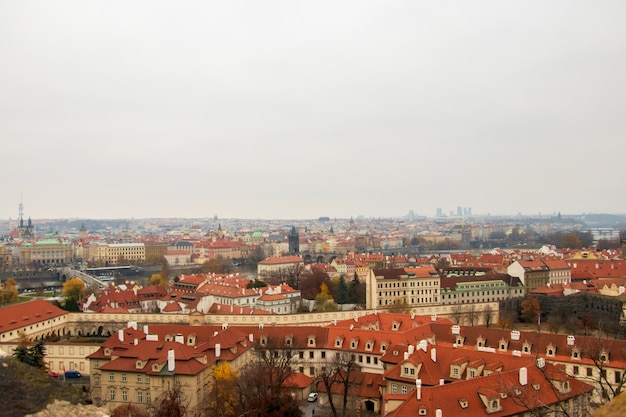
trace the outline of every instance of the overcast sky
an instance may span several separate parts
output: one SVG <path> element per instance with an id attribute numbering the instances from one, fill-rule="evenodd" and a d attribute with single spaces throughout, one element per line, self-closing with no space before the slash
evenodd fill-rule
<path id="1" fill-rule="evenodd" d="M 309 1 L 43 1 L 0 1 L 0 136 L 2 140 L 0 218 L 16 218 L 21 194 L 26 218 L 222 217 L 229 218 L 399 217 L 410 211 L 432 217 L 439 206 L 447 213 L 458 206 L 471 207 L 474 214 L 626 213 L 626 1 Z"/>

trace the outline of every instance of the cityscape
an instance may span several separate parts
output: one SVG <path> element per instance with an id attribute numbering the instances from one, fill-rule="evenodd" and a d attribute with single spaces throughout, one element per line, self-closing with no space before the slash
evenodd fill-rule
<path id="1" fill-rule="evenodd" d="M 0 3 L 0 136 L 2 140 L 0 219 L 0 416 L 167 417 L 609 417 L 626 415 L 626 227 L 625 163 L 626 101 L 626 2 L 616 0 L 529 2 L 460 1 L 218 2 L 5 0 Z"/>
<path id="2" fill-rule="evenodd" d="M 78 407 L 95 407 L 90 415 L 293 415 L 352 416 L 527 415 L 531 413 L 582 416 L 612 404 L 626 384 L 626 260 L 626 215 L 473 216 L 469 207 L 430 217 L 410 213 L 399 218 L 332 218 L 325 216 L 309 220 L 188 219 L 32 219 L 20 201 L 16 218 L 3 223 L 0 242 L 2 313 L 0 353 L 43 370 L 48 383 L 82 388 L 82 394 L 70 401 Z M 61 404 L 52 403 L 50 412 L 64 412 Z M 28 359 L 40 349 L 39 360 Z"/>

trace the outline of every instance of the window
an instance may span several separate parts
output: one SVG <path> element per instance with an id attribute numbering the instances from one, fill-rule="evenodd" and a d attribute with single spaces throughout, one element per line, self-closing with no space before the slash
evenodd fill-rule
<path id="1" fill-rule="evenodd" d="M 299 353 L 299 357 L 300 359 L 304 359 L 304 352 L 302 351 L 300 352 Z"/>
<path id="2" fill-rule="evenodd" d="M 395 394 L 397 393 L 397 384 L 392 384 L 392 393 Z"/>
<path id="3" fill-rule="evenodd" d="M 324 359 L 326 358 L 326 353 L 327 352 L 323 351 L 321 353 L 321 358 Z"/>
<path id="4" fill-rule="evenodd" d="M 574 366 L 573 369 L 573 373 L 574 375 L 578 375 L 579 373 L 579 368 L 578 366 Z"/>
<path id="5" fill-rule="evenodd" d="M 141 391 L 137 391 L 137 402 L 139 403 L 143 403 L 143 392 Z"/>
<path id="6" fill-rule="evenodd" d="M 113 372 L 109 372 L 109 381 L 113 381 L 115 380 L 114 375 L 114 373 Z"/>
<path id="7" fill-rule="evenodd" d="M 621 383 L 621 372 L 619 371 L 615 371 L 614 374 L 614 382 L 617 383 Z"/>
<path id="8" fill-rule="evenodd" d="M 100 375 L 98 374 L 94 374 L 94 386 L 99 387 L 100 385 Z"/>
<path id="9" fill-rule="evenodd" d="M 128 400 L 128 391 L 126 390 L 122 390 L 122 401 L 127 402 Z"/>
<path id="10" fill-rule="evenodd" d="M 309 354 L 309 359 L 314 359 L 314 351 L 310 351 Z"/>
<path id="11" fill-rule="evenodd" d="M 146 403 L 148 403 L 148 405 L 151 401 L 151 396 L 150 391 L 147 391 L 146 394 Z"/>
<path id="12" fill-rule="evenodd" d="M 593 369 L 591 368 L 587 368 L 586 371 L 587 377 L 592 377 L 593 375 Z"/>
<path id="13" fill-rule="evenodd" d="M 114 401 L 115 399 L 115 388 L 110 388 L 109 391 L 109 399 L 110 401 Z"/>
<path id="14" fill-rule="evenodd" d="M 407 392 L 407 388 L 404 384 L 401 388 L 401 390 L 402 394 L 406 394 Z"/>
<path id="15" fill-rule="evenodd" d="M 315 374 L 315 367 L 310 367 L 310 376 L 314 376 Z"/>
<path id="16" fill-rule="evenodd" d="M 127 377 L 126 373 L 122 373 L 121 376 L 121 380 L 122 382 L 126 382 L 127 381 Z"/>
<path id="17" fill-rule="evenodd" d="M 138 383 L 142 383 L 142 375 L 140 374 L 138 374 L 136 378 L 137 382 Z"/>

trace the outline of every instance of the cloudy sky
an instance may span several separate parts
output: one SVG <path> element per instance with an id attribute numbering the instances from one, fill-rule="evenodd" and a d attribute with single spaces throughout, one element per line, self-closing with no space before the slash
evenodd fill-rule
<path id="1" fill-rule="evenodd" d="M 626 33 L 624 1 L 278 1 L 5 1 L 0 2 L 0 136 L 2 140 L 0 218 L 16 218 L 21 195 L 26 217 L 39 218 L 221 217 L 226 218 L 300 218 L 405 215 L 409 210 L 432 217 L 439 206 L 446 212 L 468 206 L 475 213 L 626 213 Z"/>

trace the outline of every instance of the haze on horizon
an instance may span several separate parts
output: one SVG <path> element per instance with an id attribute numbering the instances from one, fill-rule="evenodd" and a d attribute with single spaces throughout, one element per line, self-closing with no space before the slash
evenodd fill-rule
<path id="1" fill-rule="evenodd" d="M 410 210 L 432 217 L 439 206 L 446 214 L 458 206 L 471 207 L 474 214 L 625 213 L 626 139 L 626 26 L 623 22 L 626 6 L 624 1 L 430 2 L 292 2 L 38 1 L 7 0 L 0 3 L 0 136 L 2 140 L 0 219 L 16 218 L 22 194 L 26 218 L 114 218 L 187 217 L 258 218 L 377 217 L 402 216 Z"/>

